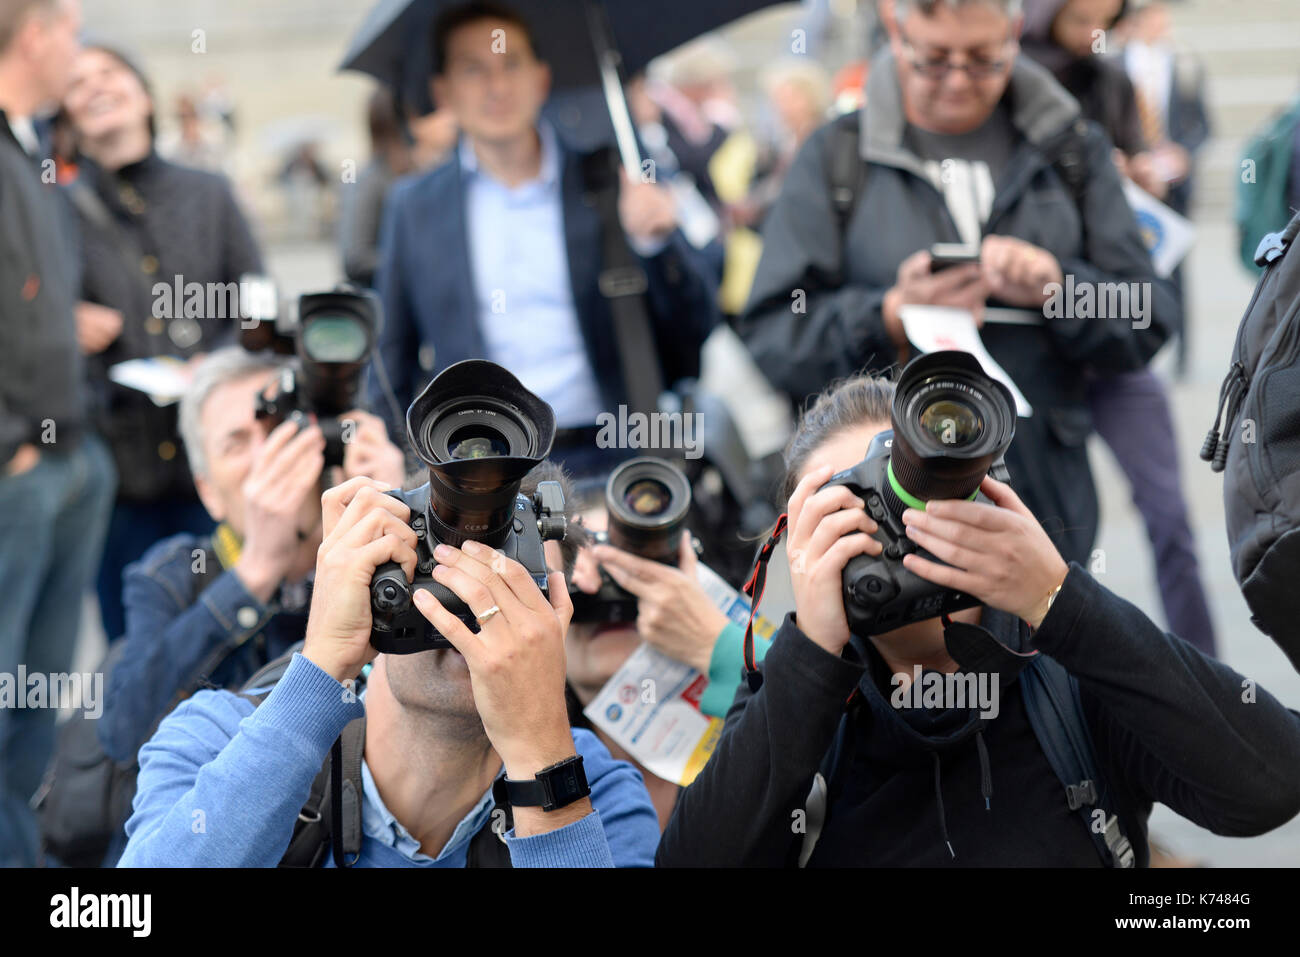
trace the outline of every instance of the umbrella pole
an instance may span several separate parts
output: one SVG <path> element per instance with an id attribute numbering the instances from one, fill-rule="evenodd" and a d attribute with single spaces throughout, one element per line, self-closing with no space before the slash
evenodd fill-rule
<path id="1" fill-rule="evenodd" d="M 622 58 L 615 45 L 603 4 L 598 0 L 587 0 L 586 4 L 591 37 L 601 75 L 602 88 L 613 126 L 622 162 L 628 176 L 635 181 L 640 177 L 642 159 L 622 84 L 621 72 Z"/>

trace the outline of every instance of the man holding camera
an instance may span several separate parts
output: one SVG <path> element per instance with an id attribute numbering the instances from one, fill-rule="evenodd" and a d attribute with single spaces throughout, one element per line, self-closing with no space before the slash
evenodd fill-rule
<path id="1" fill-rule="evenodd" d="M 325 440 L 318 425 L 287 421 L 270 430 L 255 414 L 256 401 L 283 367 L 284 361 L 231 347 L 213 352 L 200 366 L 180 408 L 180 427 L 200 497 L 218 527 L 209 540 L 185 533 L 160 542 L 125 572 L 124 589 L 127 629 L 122 651 L 112 668 L 99 735 L 107 754 L 120 761 L 131 758 L 176 698 L 207 684 L 234 688 L 304 637 L 309 589 L 307 584 L 321 539 L 319 496 L 326 481 Z M 382 421 L 358 410 L 347 415 L 356 428 L 344 448 L 343 475 L 376 478 L 388 488 L 400 487 L 404 478 L 403 453 L 388 440 Z"/>
<path id="2" fill-rule="evenodd" d="M 371 582 L 379 565 L 396 561 L 413 578 L 417 559 L 409 506 L 382 492 L 388 485 L 358 477 L 323 495 L 323 533 L 305 645 L 261 705 L 229 692 L 203 691 L 177 709 L 142 750 L 139 788 L 121 866 L 274 866 L 286 850 L 300 810 L 332 744 L 351 721 L 365 717 L 361 805 L 362 837 L 354 866 L 467 866 L 474 837 L 495 826 L 514 866 L 649 866 L 659 836 L 654 811 L 636 770 L 614 759 L 589 732 L 569 730 L 564 701 L 564 632 L 572 612 L 556 543 L 548 543 L 549 601 L 523 566 L 480 543 L 437 547 L 434 578 L 466 604 L 481 626 L 476 634 L 425 591 L 417 591 L 416 608 L 454 647 L 413 654 L 377 656 L 371 644 Z M 559 807 L 510 798 L 513 827 L 505 829 L 494 814 L 494 783 L 503 775 L 515 788 L 580 757 L 588 788 L 571 789 Z M 351 683 L 373 662 L 362 700 Z"/>
<path id="3" fill-rule="evenodd" d="M 900 311 L 909 304 L 954 307 L 972 312 L 986 348 L 1026 396 L 1034 412 L 1021 420 L 1007 462 L 1013 482 L 1067 559 L 1088 562 L 1098 523 L 1098 502 L 1084 446 L 1092 428 L 1086 401 L 1086 372 L 1126 372 L 1145 366 L 1178 323 L 1179 303 L 1170 286 L 1157 280 L 1111 159 L 1111 146 L 1097 126 L 1081 122 L 1078 104 L 1041 68 L 1018 54 L 1019 0 L 886 0 L 881 10 L 890 38 L 890 50 L 873 64 L 864 112 L 835 121 L 810 138 L 794 165 L 764 229 L 764 252 L 740 332 L 769 379 L 798 404 L 833 380 L 863 369 L 884 369 L 905 358 L 910 347 Z M 1140 301 L 1142 315 L 1112 315 L 1051 301 L 1067 290 L 1089 290 L 1099 300 L 1107 289 L 1123 289 L 1131 308 Z M 972 262 L 940 263 L 930 251 L 939 242 L 973 249 Z"/>
<path id="4" fill-rule="evenodd" d="M 386 320 L 379 344 L 383 363 L 402 409 L 434 372 L 466 358 L 490 358 L 509 369 L 554 408 L 560 431 L 552 454 L 577 475 L 609 470 L 596 464 L 611 452 L 596 449 L 597 416 L 630 401 L 609 287 L 602 272 L 616 229 L 624 233 L 648 284 L 643 296 L 655 355 L 637 355 L 639 362 L 657 361 L 664 384 L 699 375 L 701 346 L 717 321 L 714 292 L 677 227 L 674 202 L 668 191 L 653 183 L 613 179 L 610 169 L 566 147 L 539 114 L 550 90 L 550 74 L 523 20 L 505 5 L 477 2 L 448 10 L 433 26 L 435 103 L 453 109 L 464 132 L 458 149 L 448 164 L 397 185 L 390 194 L 383 229 L 377 287 L 382 295 Z M 616 193 L 616 223 L 601 215 L 611 190 Z"/>

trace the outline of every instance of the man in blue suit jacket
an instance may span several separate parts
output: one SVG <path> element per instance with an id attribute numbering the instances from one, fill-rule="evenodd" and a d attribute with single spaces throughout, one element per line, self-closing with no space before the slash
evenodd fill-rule
<path id="1" fill-rule="evenodd" d="M 386 309 L 379 354 L 403 410 L 436 372 L 464 358 L 488 358 L 505 366 L 555 408 L 559 429 L 554 454 L 579 474 L 607 470 L 611 451 L 594 449 L 597 416 L 629 402 L 609 305 L 598 287 L 604 250 L 601 219 L 582 155 L 567 149 L 539 114 L 550 90 L 550 72 L 535 52 L 528 26 L 510 9 L 487 3 L 472 3 L 445 14 L 434 26 L 434 98 L 457 115 L 464 135 L 454 156 L 439 169 L 398 183 L 388 196 L 377 286 Z M 647 277 L 646 299 L 663 382 L 698 375 L 702 345 L 716 321 L 715 291 L 678 228 L 671 194 L 654 184 L 622 176 L 618 198 L 619 222 Z M 385 408 L 377 389 L 372 378 L 372 408 Z"/>

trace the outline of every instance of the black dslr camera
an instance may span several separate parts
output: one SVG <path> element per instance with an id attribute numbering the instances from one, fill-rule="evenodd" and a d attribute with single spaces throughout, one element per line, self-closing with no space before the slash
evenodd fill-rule
<path id="1" fill-rule="evenodd" d="M 875 436 L 862 463 L 831 478 L 824 487 L 843 485 L 862 498 L 880 530 L 873 536 L 885 546 L 880 556 L 857 555 L 847 563 L 842 576 L 846 617 L 851 631 L 864 637 L 977 605 L 977 598 L 931 583 L 908 571 L 901 563 L 902 556 L 913 551 L 932 561 L 940 561 L 907 538 L 901 516 L 907 507 L 922 509 L 932 499 L 988 500 L 977 491 L 986 473 L 1005 482 L 1007 475 L 1002 458 L 1015 433 L 1015 401 L 1006 386 L 986 376 L 976 357 L 964 352 L 946 351 L 920 356 L 907 365 L 899 378 L 891 410 L 892 429 Z"/>
<path id="2" fill-rule="evenodd" d="M 429 482 L 414 490 L 388 492 L 411 507 L 410 525 L 418 535 L 416 577 L 412 583 L 398 563 L 387 563 L 377 569 L 371 583 L 372 645 L 385 654 L 406 654 L 451 647 L 411 602 L 414 590 L 430 590 L 444 607 L 476 631 L 475 614 L 451 591 L 432 579 L 434 549 L 440 542 L 457 548 L 468 540 L 480 541 L 522 564 L 543 593 L 548 594 L 548 572 L 542 543 L 564 538 L 566 528 L 564 494 L 558 482 L 540 482 L 532 498 L 518 493 L 523 478 L 549 454 L 555 431 L 553 410 L 502 367 L 486 360 L 467 360 L 452 365 L 431 381 L 411 405 L 406 416 L 408 436 L 416 453 L 428 468 Z"/>
<path id="3" fill-rule="evenodd" d="M 590 536 L 596 541 L 608 544 L 644 558 L 670 565 L 677 565 L 682 530 L 691 505 L 691 486 L 683 472 L 668 460 L 650 457 L 639 457 L 621 464 L 611 475 L 606 485 L 605 498 L 609 517 L 607 531 Z M 600 624 L 635 621 L 637 617 L 637 598 L 618 585 L 602 568 L 600 588 L 593 595 L 571 585 L 570 592 L 574 607 L 574 622 Z"/>
<path id="4" fill-rule="evenodd" d="M 331 292 L 302 295 L 298 302 L 296 323 L 282 321 L 275 306 L 274 290 L 259 297 L 272 306 L 259 314 L 246 312 L 241 327 L 241 345 L 250 351 L 269 349 L 281 355 L 297 355 L 300 369 L 287 368 L 282 371 L 277 394 L 270 398 L 258 395 L 256 416 L 274 428 L 296 413 L 315 416 L 326 440 L 325 459 L 327 467 L 342 465 L 350 425 L 339 417 L 358 406 L 362 375 L 378 332 L 382 313 L 380 302 L 375 293 L 344 285 Z"/>

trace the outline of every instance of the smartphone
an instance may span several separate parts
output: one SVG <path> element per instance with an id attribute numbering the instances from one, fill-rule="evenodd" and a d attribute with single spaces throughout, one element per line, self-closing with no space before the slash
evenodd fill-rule
<path id="1" fill-rule="evenodd" d="M 970 264 L 980 264 L 979 248 L 955 243 L 933 244 L 930 250 L 931 259 L 930 272 L 935 273 L 951 267 Z"/>

